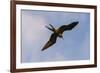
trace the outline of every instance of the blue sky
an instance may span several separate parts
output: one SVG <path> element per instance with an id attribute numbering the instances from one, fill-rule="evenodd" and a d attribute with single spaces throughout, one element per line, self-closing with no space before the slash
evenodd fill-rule
<path id="1" fill-rule="evenodd" d="M 81 60 L 85 60 L 90 59 L 90 14 L 88 13 L 70 12 L 46 11 L 27 10 L 26 10 L 22 10 L 21 12 L 22 20 L 21 18 L 22 34 L 22 43 L 21 45 L 22 49 L 21 54 L 22 52 L 21 61 L 24 62 L 33 62 L 31 63 L 38 62 L 43 62 L 66 61 Z M 62 25 L 69 25 L 67 24 L 71 23 L 75 21 L 79 21 L 79 23 L 73 30 L 69 31 L 65 31 L 63 34 L 64 39 L 58 38 L 56 44 L 55 44 L 47 49 L 48 50 L 41 51 L 41 50 L 45 44 L 49 39 L 52 33 L 53 32 L 49 30 L 44 26 L 49 26 L 49 24 L 52 24 L 55 28 L 59 28 Z"/>

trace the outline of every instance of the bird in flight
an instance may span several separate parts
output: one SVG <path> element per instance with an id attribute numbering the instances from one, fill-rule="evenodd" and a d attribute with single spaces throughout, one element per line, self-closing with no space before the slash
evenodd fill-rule
<path id="1" fill-rule="evenodd" d="M 41 51 L 43 51 L 47 49 L 51 46 L 56 43 L 56 41 L 57 37 L 62 38 L 64 37 L 62 35 L 64 31 L 68 31 L 73 29 L 79 22 L 77 21 L 75 22 L 73 22 L 68 25 L 63 25 L 57 29 L 56 29 L 50 24 L 48 24 L 52 27 L 51 28 L 47 26 L 45 27 L 47 28 L 53 32 L 51 35 L 50 39 L 49 40 L 44 46 Z"/>

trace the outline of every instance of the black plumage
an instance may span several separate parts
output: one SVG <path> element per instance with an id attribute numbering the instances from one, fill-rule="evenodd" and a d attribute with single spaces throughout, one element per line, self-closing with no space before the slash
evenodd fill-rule
<path id="1" fill-rule="evenodd" d="M 42 50 L 42 51 L 46 49 L 56 43 L 57 37 L 58 36 L 54 34 L 56 33 L 52 33 L 52 34 L 49 40 L 45 45 Z"/>
<path id="2" fill-rule="evenodd" d="M 71 30 L 80 22 L 73 22 L 68 25 L 63 25 L 57 29 L 56 29 L 50 24 L 48 24 L 52 27 L 51 28 L 47 26 L 45 27 L 47 28 L 52 31 L 54 32 L 52 33 L 50 38 L 48 42 L 46 43 L 42 49 L 42 51 L 46 49 L 56 43 L 57 37 L 63 38 L 62 34 L 63 34 L 64 31 Z"/>
<path id="3" fill-rule="evenodd" d="M 62 33 L 61 34 L 65 31 L 67 30 L 71 30 L 80 22 L 74 22 L 68 25 L 63 25 L 58 29 L 58 33 Z"/>

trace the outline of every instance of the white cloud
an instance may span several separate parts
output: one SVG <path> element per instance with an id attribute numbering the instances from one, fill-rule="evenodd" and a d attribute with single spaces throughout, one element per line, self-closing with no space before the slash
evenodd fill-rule
<path id="1" fill-rule="evenodd" d="M 46 37 L 42 35 L 45 34 L 43 35 L 47 34 L 45 31 L 45 25 L 47 24 L 45 20 L 42 16 L 39 15 L 38 17 L 38 15 L 34 16 L 35 15 L 31 16 L 33 15 L 23 14 L 23 17 L 22 20 L 23 18 L 22 22 L 23 20 L 22 27 L 23 27 L 22 30 L 23 36 L 27 38 L 26 39 L 30 40 L 28 39 L 32 40 L 33 38 L 33 41 L 38 40 L 36 39 L 40 38 L 41 34 L 43 37 Z M 38 37 L 37 35 L 38 33 Z M 41 32 L 40 33 L 40 31 L 41 31 Z"/>
<path id="2" fill-rule="evenodd" d="M 48 36 L 48 32 L 44 31 L 48 29 L 45 28 L 45 25 L 47 25 L 47 23 L 44 18 L 43 16 L 37 15 L 32 15 L 28 13 L 22 13 L 22 38 L 23 42 L 22 40 L 23 46 L 25 48 L 22 48 L 23 53 L 22 54 L 23 56 L 22 57 L 24 58 L 23 61 L 28 59 L 26 58 L 30 56 L 26 56 L 29 55 L 31 56 L 30 61 L 34 60 L 34 56 L 36 61 L 38 59 L 39 59 L 40 54 L 39 56 L 39 50 L 43 49 L 42 48 L 38 48 L 43 44 L 39 43 L 41 42 L 41 39 L 45 41 L 44 38 L 46 38 Z"/>

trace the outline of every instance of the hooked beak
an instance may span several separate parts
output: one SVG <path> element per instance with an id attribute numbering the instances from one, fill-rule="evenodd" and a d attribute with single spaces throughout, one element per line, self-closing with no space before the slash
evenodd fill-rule
<path id="1" fill-rule="evenodd" d="M 64 39 L 62 35 L 63 34 L 58 35 L 60 36 L 60 38 Z"/>
<path id="2" fill-rule="evenodd" d="M 64 40 L 63 36 L 60 37 Z"/>

